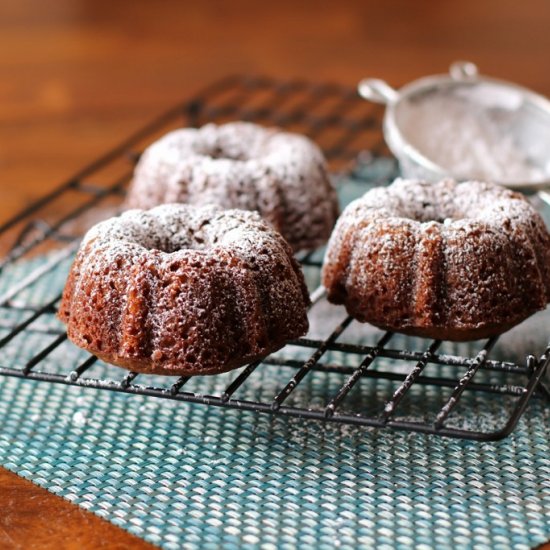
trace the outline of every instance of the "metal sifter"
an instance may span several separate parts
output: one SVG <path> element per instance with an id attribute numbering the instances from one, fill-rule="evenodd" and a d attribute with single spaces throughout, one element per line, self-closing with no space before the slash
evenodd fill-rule
<path id="1" fill-rule="evenodd" d="M 448 74 L 429 76 L 416 80 L 397 90 L 379 79 L 363 79 L 357 88 L 363 98 L 387 105 L 384 120 L 384 135 L 389 147 L 398 160 L 404 177 L 415 177 L 430 180 L 452 177 L 458 180 L 479 179 L 489 180 L 526 192 L 542 191 L 550 186 L 550 101 L 542 96 L 515 84 L 479 75 L 477 67 L 471 62 L 454 62 Z"/>

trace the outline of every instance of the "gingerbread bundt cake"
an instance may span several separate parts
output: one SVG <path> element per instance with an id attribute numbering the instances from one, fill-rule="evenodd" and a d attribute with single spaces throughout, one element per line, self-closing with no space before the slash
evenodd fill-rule
<path id="1" fill-rule="evenodd" d="M 338 204 L 335 191 L 329 180 L 324 158 L 319 148 L 304 136 L 261 127 L 251 123 L 235 122 L 221 125 L 209 124 L 199 129 L 188 128 L 174 131 L 166 135 L 146 149 L 136 167 L 133 181 L 128 192 L 127 203 L 128 208 L 150 208 L 163 203 L 185 203 L 197 205 L 215 204 L 221 207 L 257 211 L 281 233 L 295 250 L 312 249 L 326 242 L 338 216 Z"/>
<path id="2" fill-rule="evenodd" d="M 177 375 L 211 374 L 233 369 L 281 348 L 289 340 L 303 335 L 308 327 L 306 309 L 309 299 L 301 270 L 285 240 L 255 213 L 236 210 L 224 211 L 216 206 L 163 205 L 147 211 L 133 210 L 98 224 L 87 233 L 71 269 L 64 291 L 58 317 L 67 324 L 69 338 L 76 344 L 106 361 L 138 372 Z"/>
<path id="3" fill-rule="evenodd" d="M 539 214 L 522 195 L 493 184 L 474 182 L 458 183 L 448 179 L 435 184 L 416 181 L 398 180 L 388 187 L 373 189 L 347 207 L 338 222 L 329 243 L 323 269 L 323 280 L 330 302 L 345 305 L 351 316 L 384 329 L 433 338 L 460 341 L 488 337 L 505 331 L 537 311 L 545 308 L 550 296 L 550 236 Z"/>

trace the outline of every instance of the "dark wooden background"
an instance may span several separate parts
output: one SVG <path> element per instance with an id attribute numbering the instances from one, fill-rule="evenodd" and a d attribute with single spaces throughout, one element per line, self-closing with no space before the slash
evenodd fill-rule
<path id="1" fill-rule="evenodd" d="M 550 96 L 550 2 L 546 0 L 436 0 L 280 1 L 270 3 L 256 0 L 215 1 L 153 0 L 0 0 L 0 222 L 21 208 L 162 111 L 212 81 L 229 73 L 260 73 L 284 78 L 293 77 L 334 81 L 352 85 L 365 76 L 378 76 L 397 86 L 425 74 L 445 71 L 452 60 L 463 59 L 475 61 L 484 73 L 516 81 Z M 0 469 L 0 548 L 139 548 L 148 546 L 111 525 Z"/>

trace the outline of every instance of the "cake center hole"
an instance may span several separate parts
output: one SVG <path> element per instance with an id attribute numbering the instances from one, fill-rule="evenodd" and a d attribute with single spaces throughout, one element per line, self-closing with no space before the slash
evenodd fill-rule
<path id="1" fill-rule="evenodd" d="M 411 218 L 421 223 L 433 222 L 440 223 L 445 223 L 446 220 L 455 221 L 463 216 L 457 216 L 457 212 L 450 208 L 446 208 L 445 205 L 430 203 L 432 202 L 423 201 L 417 205 L 416 211 L 412 212 Z"/>
<path id="2" fill-rule="evenodd" d="M 247 155 L 244 154 L 244 152 L 235 150 L 231 151 L 225 149 L 220 147 L 215 147 L 205 153 L 213 159 L 221 159 L 237 161 L 243 161 L 248 159 Z"/>
<path id="3" fill-rule="evenodd" d="M 207 236 L 201 230 L 189 230 L 170 235 L 159 236 L 151 240 L 138 242 L 140 245 L 149 250 L 156 250 L 169 254 L 184 250 L 193 250 L 202 251 L 211 247 L 212 243 L 207 242 Z"/>

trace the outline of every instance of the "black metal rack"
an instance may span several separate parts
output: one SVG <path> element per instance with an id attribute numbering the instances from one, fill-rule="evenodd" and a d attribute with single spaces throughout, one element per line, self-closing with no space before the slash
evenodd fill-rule
<path id="1" fill-rule="evenodd" d="M 62 327 L 54 321 L 61 289 L 52 284 L 52 294 L 33 301 L 31 290 L 59 269 L 66 271 L 84 230 L 93 222 L 112 213 L 120 202 L 138 156 L 145 146 L 170 129 L 182 126 L 198 126 L 210 121 L 247 120 L 304 133 L 320 143 L 338 180 L 355 177 L 358 160 L 362 167 L 390 158 L 382 140 L 380 109 L 360 99 L 353 89 L 331 84 L 313 84 L 301 81 L 280 82 L 265 78 L 232 77 L 216 83 L 191 100 L 172 109 L 43 198 L 0 226 L 0 236 L 4 258 L 0 262 L 0 273 L 37 263 L 0 295 L 0 375 L 79 386 L 326 421 L 428 433 L 475 440 L 498 440 L 512 432 L 533 396 L 550 397 L 542 379 L 550 359 L 550 347 L 537 357 L 529 354 L 524 364 L 488 358 L 498 339 L 493 338 L 465 354 L 442 352 L 446 342 L 407 338 L 389 333 L 370 333 L 369 337 L 342 342 L 342 336 L 355 321 L 343 315 L 323 337 L 302 338 L 267 358 L 210 381 L 187 378 L 149 377 L 108 367 L 93 374 L 99 361 L 83 352 L 75 355 Z M 21 365 L 10 364 L 8 348 L 22 338 L 28 340 L 38 333 L 42 347 L 29 353 Z M 243 391 L 257 373 L 269 368 L 276 369 L 277 388 Z M 322 256 L 319 252 L 301 256 L 304 269 L 317 278 Z M 470 421 L 491 397 L 496 405 L 489 408 L 482 426 Z M 325 301 L 323 288 L 312 289 L 313 309 Z M 382 171 L 372 182 L 385 184 L 393 170 Z M 439 405 L 422 408 L 423 400 L 432 401 L 436 395 Z M 61 350 L 64 361 L 47 361 Z M 505 408 L 500 403 L 506 398 L 512 401 Z M 295 391 L 309 384 L 307 392 Z M 194 391 L 186 390 L 195 383 Z"/>

